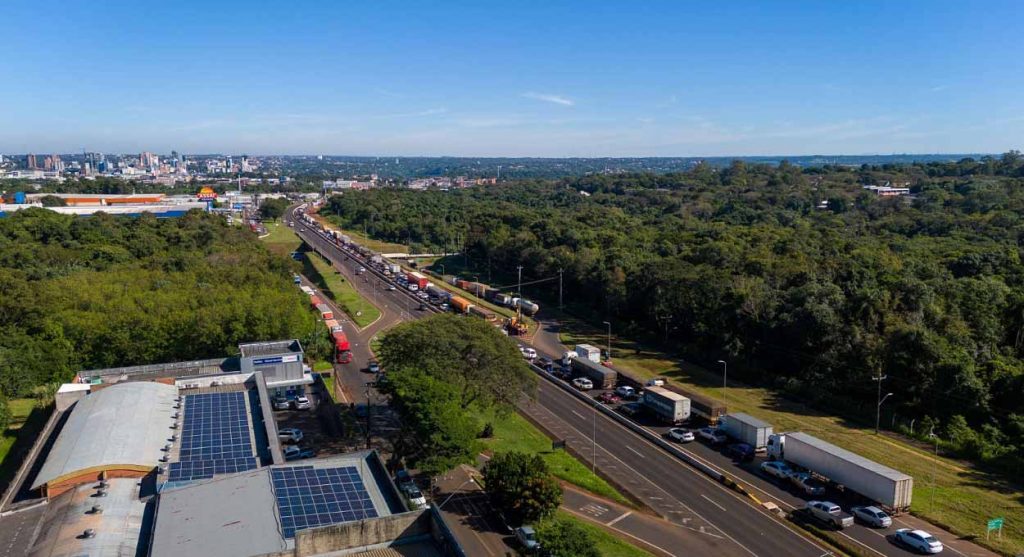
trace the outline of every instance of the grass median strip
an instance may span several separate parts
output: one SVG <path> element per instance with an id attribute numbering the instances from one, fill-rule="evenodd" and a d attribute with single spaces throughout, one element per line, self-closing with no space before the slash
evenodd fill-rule
<path id="1" fill-rule="evenodd" d="M 594 545 L 602 557 L 652 557 L 652 554 L 610 533 L 604 529 L 592 523 L 572 515 L 564 511 L 557 511 L 556 520 L 574 522 L 587 532 Z"/>
<path id="2" fill-rule="evenodd" d="M 274 253 L 280 255 L 287 255 L 296 251 L 301 246 L 302 241 L 294 232 L 290 227 L 280 223 L 270 223 L 266 227 L 269 234 L 261 239 L 267 245 L 269 250 Z"/>
<path id="3" fill-rule="evenodd" d="M 501 414 L 488 413 L 478 416 L 483 423 L 490 423 L 493 427 L 492 437 L 481 440 L 493 452 L 518 451 L 541 455 L 555 476 L 563 480 L 596 494 L 626 505 L 633 506 L 630 501 L 604 480 L 596 475 L 582 463 L 564 450 L 552 450 L 551 440 L 516 412 Z"/>
<path id="4" fill-rule="evenodd" d="M 313 253 L 307 253 L 303 260 L 305 271 L 308 277 L 314 280 L 323 291 L 361 328 L 366 326 L 378 319 L 380 315 L 379 310 L 360 295 L 352 285 L 325 260 Z"/>
<path id="5" fill-rule="evenodd" d="M 1007 554 L 1021 554 L 1024 550 L 1024 503 L 1020 497 L 1021 487 L 1002 477 L 981 470 L 969 463 L 936 456 L 930 451 L 893 437 L 875 435 L 872 428 L 858 426 L 843 418 L 822 412 L 764 388 L 745 386 L 731 381 L 728 388 L 721 388 L 722 375 L 629 340 L 613 337 L 613 366 L 643 377 L 664 377 L 684 388 L 696 391 L 724 402 L 730 411 L 749 413 L 772 424 L 776 432 L 803 431 L 914 477 L 913 513 L 963 536 L 976 536 L 977 542 Z M 561 341 L 566 344 L 589 343 L 604 347 L 607 342 L 606 331 L 576 319 L 562 319 Z M 985 541 L 985 521 L 994 517 L 1006 518 L 1002 540 L 994 536 Z"/>

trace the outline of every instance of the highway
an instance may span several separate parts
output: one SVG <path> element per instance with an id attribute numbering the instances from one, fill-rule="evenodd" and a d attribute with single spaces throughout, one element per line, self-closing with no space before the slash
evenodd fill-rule
<path id="1" fill-rule="evenodd" d="M 667 519 L 691 528 L 701 545 L 719 555 L 745 555 L 756 556 L 786 555 L 816 557 L 829 553 L 827 547 L 791 529 L 728 488 L 717 483 L 609 418 L 600 416 L 597 447 L 607 455 L 613 455 L 619 465 L 598 462 L 604 473 L 607 466 L 617 466 L 610 472 L 626 472 L 637 480 L 644 480 L 647 484 L 639 487 L 637 496 L 655 503 L 652 508 L 668 510 L 663 515 Z M 589 419 L 580 419 L 580 415 L 589 417 L 591 409 L 573 396 L 542 380 L 539 387 L 538 404 L 583 439 L 590 439 Z M 333 261 L 348 267 L 367 266 L 368 280 L 385 278 L 352 254 L 342 250 L 318 231 L 297 221 L 294 229 L 307 244 Z M 402 289 L 391 291 L 377 289 L 377 300 L 412 318 L 430 313 L 416 310 L 420 301 Z M 363 281 L 353 280 L 355 287 L 366 290 Z M 295 219 L 290 211 L 288 220 Z M 350 264 L 344 265 L 347 256 Z"/>

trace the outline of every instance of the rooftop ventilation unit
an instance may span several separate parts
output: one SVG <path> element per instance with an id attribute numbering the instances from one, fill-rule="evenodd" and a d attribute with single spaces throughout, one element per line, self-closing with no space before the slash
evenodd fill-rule
<path id="1" fill-rule="evenodd" d="M 102 514 L 103 512 L 103 507 L 100 505 L 95 505 L 91 507 L 91 509 L 86 513 L 89 514 Z"/>
<path id="2" fill-rule="evenodd" d="M 81 536 L 81 538 L 88 539 L 94 538 L 96 535 L 96 533 L 94 529 L 86 529 Z"/>
<path id="3" fill-rule="evenodd" d="M 159 462 L 164 463 L 168 462 L 169 460 L 168 456 L 165 453 L 164 455 L 160 457 Z"/>
<path id="4" fill-rule="evenodd" d="M 172 434 L 169 441 L 174 442 L 178 440 L 178 438 L 177 434 Z"/>
<path id="5" fill-rule="evenodd" d="M 109 483 L 104 480 L 102 480 L 97 484 L 96 489 L 104 489 L 108 487 L 109 487 Z"/>
<path id="6" fill-rule="evenodd" d="M 166 471 L 164 467 L 160 466 L 158 466 L 156 470 L 157 474 L 159 475 L 163 475 L 165 472 Z"/>
<path id="7" fill-rule="evenodd" d="M 107 492 L 105 490 L 101 489 L 96 492 L 95 497 L 101 497 L 99 498 L 105 497 L 107 496 Z"/>
<path id="8" fill-rule="evenodd" d="M 165 452 L 169 452 L 172 448 L 172 445 L 168 443 L 163 447 L 163 451 Z"/>
<path id="9" fill-rule="evenodd" d="M 173 421 L 170 427 L 172 429 L 177 429 L 179 424 L 175 421 L 174 423 Z"/>
<path id="10" fill-rule="evenodd" d="M 172 418 L 176 420 L 180 417 L 180 413 L 179 412 L 175 412 L 172 416 Z"/>

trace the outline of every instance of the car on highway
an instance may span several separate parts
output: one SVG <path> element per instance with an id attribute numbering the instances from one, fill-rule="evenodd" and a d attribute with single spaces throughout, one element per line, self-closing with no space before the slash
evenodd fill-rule
<path id="1" fill-rule="evenodd" d="M 376 361 L 370 361 L 367 367 L 367 371 L 370 373 L 376 374 L 380 372 L 381 369 L 379 363 Z"/>
<path id="2" fill-rule="evenodd" d="M 709 443 L 715 445 L 724 443 L 728 441 L 728 436 L 725 434 L 712 427 L 703 427 L 697 430 L 697 436 Z"/>
<path id="3" fill-rule="evenodd" d="M 765 461 L 760 466 L 761 471 L 770 476 L 776 479 L 785 480 L 794 472 L 789 466 L 789 465 L 782 461 Z"/>
<path id="4" fill-rule="evenodd" d="M 312 458 L 317 454 L 313 449 L 303 449 L 295 445 L 290 445 L 283 448 L 283 452 L 285 460 L 288 461 L 298 460 Z"/>
<path id="5" fill-rule="evenodd" d="M 283 428 L 278 431 L 279 440 L 286 443 L 297 443 L 302 440 L 304 436 L 301 430 L 294 428 Z"/>
<path id="6" fill-rule="evenodd" d="M 662 378 L 652 378 L 646 381 L 646 386 L 650 386 L 663 387 L 665 384 L 665 380 Z"/>
<path id="7" fill-rule="evenodd" d="M 880 509 L 874 506 L 855 506 L 850 509 L 850 512 L 853 516 L 855 520 L 872 527 L 879 528 L 887 528 L 892 525 L 892 518 Z"/>
<path id="8" fill-rule="evenodd" d="M 448 311 L 449 309 L 449 305 L 446 303 L 442 303 L 439 305 L 439 309 L 442 311 Z"/>
<path id="9" fill-rule="evenodd" d="M 684 428 L 671 428 L 664 434 L 666 438 L 681 443 L 687 443 L 695 441 L 695 436 L 692 431 Z"/>
<path id="10" fill-rule="evenodd" d="M 937 554 L 943 552 L 943 545 L 940 541 L 930 534 L 922 530 L 917 530 L 906 528 L 896 530 L 893 539 L 896 544 L 906 547 L 914 551 L 927 554 Z"/>
<path id="11" fill-rule="evenodd" d="M 572 380 L 572 384 L 574 387 L 582 391 L 589 390 L 593 389 L 593 384 L 591 380 L 584 377 L 580 377 Z"/>
<path id="12" fill-rule="evenodd" d="M 725 455 L 735 460 L 742 462 L 753 461 L 755 454 L 755 449 L 750 445 L 746 443 L 734 443 L 727 446 L 724 452 Z"/>
<path id="13" fill-rule="evenodd" d="M 813 477 L 810 473 L 804 472 L 795 472 L 789 476 L 790 482 L 800 491 L 806 495 L 811 496 L 818 496 L 825 493 L 825 488 L 823 484 Z"/>
<path id="14" fill-rule="evenodd" d="M 413 292 L 417 292 L 419 290 L 419 286 L 417 284 L 409 283 L 406 287 L 409 291 Z"/>
<path id="15" fill-rule="evenodd" d="M 624 400 L 631 400 L 636 399 L 638 395 L 633 387 L 627 386 L 618 386 L 614 392 Z"/>
<path id="16" fill-rule="evenodd" d="M 360 266 L 357 271 L 357 274 L 361 274 L 365 272 L 367 268 Z"/>
<path id="17" fill-rule="evenodd" d="M 297 410 L 307 410 L 311 408 L 311 404 L 309 398 L 304 395 L 298 395 L 292 401 L 292 407 Z"/>
<path id="18" fill-rule="evenodd" d="M 387 287 L 387 291 L 394 291 L 396 290 L 396 286 L 394 285 L 388 285 Z"/>
<path id="19" fill-rule="evenodd" d="M 616 409 L 623 414 L 632 417 L 638 415 L 642 409 L 642 404 L 634 402 L 621 405 Z"/>
<path id="20" fill-rule="evenodd" d="M 604 392 L 599 394 L 596 398 L 599 402 L 606 404 L 614 404 L 620 402 L 621 398 L 613 392 Z"/>
<path id="21" fill-rule="evenodd" d="M 522 349 L 522 353 L 525 358 L 532 361 L 538 357 L 536 350 L 532 348 L 527 347 Z"/>
<path id="22" fill-rule="evenodd" d="M 541 357 L 537 363 L 538 366 L 548 372 L 552 372 L 554 367 L 554 363 L 551 358 L 545 357 Z"/>
<path id="23" fill-rule="evenodd" d="M 541 547 L 534 529 L 532 526 L 525 525 L 515 529 L 515 539 L 526 553 L 538 552 Z"/>
<path id="24" fill-rule="evenodd" d="M 805 506 L 805 510 L 816 519 L 828 525 L 840 530 L 854 525 L 854 518 L 849 514 L 844 512 L 839 505 L 828 501 L 808 501 Z"/>

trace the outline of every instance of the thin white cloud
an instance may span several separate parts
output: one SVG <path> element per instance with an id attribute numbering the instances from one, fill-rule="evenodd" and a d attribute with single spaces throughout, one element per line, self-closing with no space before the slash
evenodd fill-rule
<path id="1" fill-rule="evenodd" d="M 948 85 L 940 85 L 932 87 L 928 90 L 931 92 L 939 92 L 944 90 L 948 88 Z"/>
<path id="2" fill-rule="evenodd" d="M 432 108 L 414 112 L 390 114 L 378 116 L 378 118 L 390 118 L 388 119 L 404 118 L 423 117 L 444 114 L 448 112 L 447 108 L 439 107 L 441 108 Z"/>
<path id="3" fill-rule="evenodd" d="M 575 102 L 571 99 L 560 95 L 531 92 L 527 92 L 522 95 L 523 97 L 564 106 L 574 106 Z"/>

